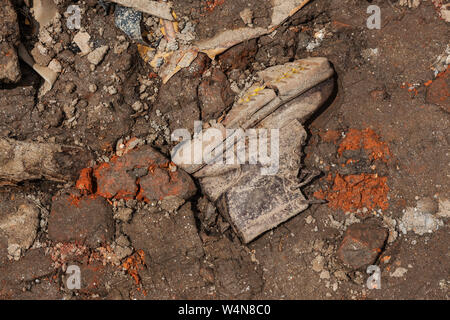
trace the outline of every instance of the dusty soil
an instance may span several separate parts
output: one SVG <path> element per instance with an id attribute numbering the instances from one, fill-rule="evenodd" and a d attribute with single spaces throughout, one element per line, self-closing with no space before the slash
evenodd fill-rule
<path id="1" fill-rule="evenodd" d="M 63 70 L 51 90 L 41 97 L 38 93 L 43 81 L 26 63 L 20 62 L 21 80 L 17 83 L 0 83 L 0 136 L 19 140 L 74 145 L 91 151 L 95 160 L 82 165 L 94 170 L 82 172 L 78 182 L 52 182 L 41 179 L 16 183 L 0 180 L 0 299 L 448 299 L 450 282 L 449 183 L 449 138 L 448 71 L 435 72 L 433 64 L 448 48 L 448 23 L 441 19 L 435 4 L 424 0 L 417 9 L 400 6 L 397 1 L 315 0 L 287 20 L 275 33 L 237 45 L 212 61 L 203 54 L 164 84 L 139 54 L 137 45 L 115 26 L 113 8 L 107 10 L 95 0 L 76 2 L 83 10 L 81 23 L 96 48 L 108 44 L 109 50 L 101 62 L 93 68 L 72 40 L 78 30 L 68 30 L 64 20 L 50 34 L 53 39 L 41 59 L 46 64 L 56 58 Z M 177 128 L 193 129 L 193 121 L 216 119 L 234 103 L 237 91 L 244 89 L 258 70 L 310 56 L 328 57 L 336 72 L 336 89 L 329 101 L 307 122 L 308 140 L 303 161 L 306 168 L 320 170 L 321 176 L 302 189 L 309 199 L 325 199 L 326 204 L 313 204 L 305 211 L 246 245 L 242 244 L 227 222 L 188 177 L 172 178 L 164 161 L 171 149 L 170 133 Z M 270 22 L 270 6 L 265 1 L 215 0 L 176 0 L 173 7 L 182 24 L 193 23 L 197 39 L 207 38 L 223 30 L 245 26 L 239 14 L 248 5 L 254 12 L 254 25 L 266 27 Z M 150 181 L 148 172 L 140 170 L 138 153 L 129 153 L 126 161 L 116 157 L 119 146 L 131 144 L 132 137 L 162 153 L 155 156 L 160 180 Z M 22 44 L 31 52 L 37 41 L 41 41 L 35 21 L 22 0 L 13 1 L 17 13 Z M 165 194 L 184 193 L 181 201 L 159 201 L 145 198 L 145 188 L 170 182 L 175 184 L 157 191 Z M 406 212 L 429 215 L 437 227 L 420 233 L 420 216 L 414 216 L 417 226 L 407 229 Z M 367 8 L 372 3 L 381 7 L 381 30 L 366 28 Z M 68 290 L 66 268 L 70 265 L 80 266 L 82 281 L 80 290 Z M 373 264 L 381 269 L 381 289 L 368 289 L 366 267 Z M 104 185 L 90 185 L 88 177 L 104 170 L 106 184 L 113 194 L 100 193 Z M 144 13 L 142 27 L 148 32 L 158 21 Z M 58 4 L 59 13 L 64 13 L 71 1 L 61 0 Z M 136 161 L 124 177 L 115 168 L 128 166 Z"/>

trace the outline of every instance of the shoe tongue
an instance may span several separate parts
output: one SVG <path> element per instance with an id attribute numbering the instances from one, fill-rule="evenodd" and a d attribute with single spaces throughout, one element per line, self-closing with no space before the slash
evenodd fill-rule
<path id="1" fill-rule="evenodd" d="M 289 100 L 305 92 L 320 83 L 329 78 L 333 75 L 333 71 L 327 59 L 322 57 L 318 57 L 314 58 L 309 58 L 295 61 L 287 64 L 270 67 L 258 73 L 258 74 L 263 81 L 266 87 L 276 90 L 278 97 L 284 101 Z"/>
<path id="2" fill-rule="evenodd" d="M 242 97 L 232 108 L 228 113 L 223 123 L 226 128 L 235 128 L 239 127 L 245 129 L 251 128 L 264 119 L 275 113 L 277 109 L 291 103 L 291 101 L 301 99 L 301 95 L 328 79 L 332 76 L 334 72 L 326 58 L 310 58 L 272 67 L 259 72 L 258 75 L 262 80 L 262 84 L 256 84 L 249 88 Z M 319 105 L 323 101 L 319 98 L 312 99 L 310 105 L 300 104 L 296 111 L 291 107 L 290 117 L 304 120 L 309 115 L 316 110 Z"/>

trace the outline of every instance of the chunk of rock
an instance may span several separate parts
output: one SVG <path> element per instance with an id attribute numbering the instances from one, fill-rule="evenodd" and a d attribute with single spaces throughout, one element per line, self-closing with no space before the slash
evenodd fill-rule
<path id="1" fill-rule="evenodd" d="M 247 8 L 240 12 L 240 16 L 243 21 L 246 25 L 251 25 L 253 20 L 253 12 L 248 8 Z"/>
<path id="2" fill-rule="evenodd" d="M 350 226 L 349 227 L 346 232 L 338 250 L 338 257 L 346 264 L 354 269 L 358 269 L 364 266 L 374 263 L 382 251 L 388 236 L 388 231 L 384 228 L 370 224 L 357 223 Z"/>
<path id="3" fill-rule="evenodd" d="M 49 143 L 40 143 L 28 141 L 20 141 L 4 138 L 0 138 L 0 180 L 19 182 L 27 180 L 40 179 L 62 182 L 75 181 L 78 172 L 92 160 L 92 154 L 86 150 L 79 147 L 68 146 Z"/>
<path id="4" fill-rule="evenodd" d="M 448 4 L 442 4 L 440 11 L 441 16 L 443 20 L 447 21 L 445 22 L 450 22 L 450 3 L 446 3 Z"/>
<path id="5" fill-rule="evenodd" d="M 402 277 L 407 273 L 408 269 L 402 267 L 398 267 L 395 271 L 390 274 L 391 277 L 401 278 Z"/>
<path id="6" fill-rule="evenodd" d="M 90 39 L 90 35 L 86 32 L 78 32 L 74 37 L 73 39 L 74 43 L 78 46 L 81 51 L 81 55 L 85 55 L 91 52 L 91 48 L 89 44 Z"/>
<path id="7" fill-rule="evenodd" d="M 10 1 L 11 0 L 1 0 L 0 3 L 0 76 L 0 82 L 9 83 L 15 83 L 19 81 L 21 77 L 21 74 L 18 57 L 16 49 L 19 43 L 20 36 L 19 33 L 19 27 L 17 21 L 17 15 Z"/>
<path id="8" fill-rule="evenodd" d="M 324 265 L 324 260 L 323 256 L 319 255 L 315 257 L 312 262 L 312 267 L 313 271 L 318 272 L 319 272 L 323 271 Z"/>
<path id="9" fill-rule="evenodd" d="M 237 45 L 233 47 L 221 54 L 218 58 L 219 63 L 223 71 L 226 72 L 235 69 L 241 70 L 246 68 L 250 62 L 251 58 L 257 53 L 258 49 L 257 40 L 253 39 Z"/>
<path id="10" fill-rule="evenodd" d="M 114 218 L 120 220 L 124 222 L 127 222 L 131 220 L 133 209 L 129 208 L 121 208 L 114 214 Z"/>
<path id="11" fill-rule="evenodd" d="M 440 199 L 439 202 L 439 209 L 437 213 L 438 216 L 441 217 L 446 218 L 450 218 L 450 200 L 446 199 Z"/>
<path id="12" fill-rule="evenodd" d="M 184 172 L 180 170 L 173 172 L 164 168 L 155 168 L 153 171 L 140 179 L 140 190 L 137 197 L 139 200 L 143 200 L 147 202 L 158 200 L 164 200 L 170 197 L 176 196 L 177 198 L 186 199 L 190 198 L 195 194 L 196 190 L 195 184 L 190 176 Z"/>
<path id="13" fill-rule="evenodd" d="M 145 146 L 132 150 L 123 156 L 114 158 L 108 163 L 103 163 L 93 170 L 97 185 L 97 194 L 106 198 L 129 199 L 135 198 L 148 202 L 162 200 L 173 195 L 183 199 L 188 199 L 196 193 L 196 187 L 191 177 L 185 172 L 171 165 L 165 157 L 154 149 L 149 146 Z"/>
<path id="14" fill-rule="evenodd" d="M 198 89 L 199 98 L 202 115 L 202 120 L 207 121 L 213 118 L 217 118 L 234 103 L 234 95 L 230 87 L 229 83 L 225 74 L 218 69 L 213 69 L 211 76 L 202 81 Z"/>
<path id="15" fill-rule="evenodd" d="M 173 212 L 175 211 L 182 206 L 185 202 L 185 200 L 176 196 L 169 196 L 162 200 L 161 203 L 160 207 L 164 210 L 169 212 Z"/>
<path id="16" fill-rule="evenodd" d="M 48 66 L 48 65 L 52 59 L 52 57 L 49 53 L 47 49 L 40 43 L 38 42 L 31 51 L 30 53 L 36 63 L 42 66 Z"/>
<path id="17" fill-rule="evenodd" d="M 2 260 L 1 255 L 1 249 L 2 245 L 1 242 L 5 243 L 5 237 L 7 240 L 7 254 L 16 260 L 18 260 L 25 251 L 31 247 L 36 237 L 39 224 L 39 216 L 40 212 L 39 208 L 27 200 L 26 199 L 18 198 L 13 200 L 5 194 L 2 194 L 0 204 L 0 260 Z"/>
<path id="18" fill-rule="evenodd" d="M 79 197 L 72 195 L 64 195 L 53 200 L 51 212 L 48 223 L 48 234 L 50 239 L 56 242 L 74 242 L 95 248 L 101 244 L 111 241 L 114 234 L 114 223 L 112 209 L 106 200 L 100 197 L 91 196 Z"/>
<path id="19" fill-rule="evenodd" d="M 450 78 L 449 76 L 450 72 L 450 68 L 447 68 L 447 70 L 439 75 L 427 88 L 426 97 L 426 102 L 429 103 L 439 105 L 440 107 L 450 113 L 450 100 L 449 96 L 450 84 Z"/>
<path id="20" fill-rule="evenodd" d="M 408 207 L 405 212 L 399 225 L 399 229 L 405 234 L 409 231 L 412 231 L 417 234 L 422 235 L 427 233 L 431 233 L 439 229 L 439 227 L 443 226 L 443 221 L 439 219 L 434 215 L 430 213 L 424 212 L 417 208 Z"/>
<path id="21" fill-rule="evenodd" d="M 98 48 L 88 54 L 87 58 L 90 63 L 94 65 L 97 65 L 102 61 L 109 49 L 109 46 L 102 46 Z"/>

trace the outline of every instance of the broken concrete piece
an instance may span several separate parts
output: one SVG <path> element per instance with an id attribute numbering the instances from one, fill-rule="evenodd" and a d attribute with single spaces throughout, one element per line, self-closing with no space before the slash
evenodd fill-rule
<path id="1" fill-rule="evenodd" d="M 17 15 L 10 1 L 8 0 L 1 0 L 0 3 L 0 76 L 0 82 L 11 83 L 15 83 L 21 79 L 21 73 L 16 48 L 19 43 L 19 27 L 17 21 Z"/>
<path id="2" fill-rule="evenodd" d="M 97 65 L 102 61 L 109 49 L 109 46 L 105 45 L 98 48 L 88 54 L 87 58 L 90 63 L 96 66 Z"/>
<path id="3" fill-rule="evenodd" d="M 331 95 L 334 83 L 332 79 L 333 71 L 326 58 L 310 58 L 270 68 L 260 73 L 262 82 L 251 87 L 226 115 L 224 120 L 214 127 L 215 132 L 223 133 L 221 140 L 204 138 L 203 135 L 182 142 L 172 150 L 172 161 L 179 166 L 199 179 L 203 191 L 211 201 L 215 201 L 221 213 L 226 217 L 237 233 L 246 244 L 264 232 L 275 227 L 308 207 L 305 198 L 299 189 L 299 182 L 296 178 L 300 167 L 301 150 L 307 135 L 302 125 Z M 274 129 L 279 135 L 278 150 L 272 148 L 272 139 L 267 148 L 278 154 L 277 165 L 250 164 L 248 160 L 257 155 L 249 152 L 250 146 L 256 141 L 255 137 L 246 138 L 243 131 L 234 131 L 232 135 L 225 135 L 227 129 L 238 129 L 242 130 L 253 129 Z M 213 159 L 209 164 L 196 162 L 195 158 L 197 154 L 205 155 L 207 150 L 214 154 Z M 241 151 L 245 151 L 246 163 L 236 162 Z M 215 161 L 226 155 L 227 163 Z M 235 162 L 228 161 L 230 155 L 234 156 Z M 216 156 L 218 150 L 224 151 Z"/>
<path id="4" fill-rule="evenodd" d="M 150 14 L 163 19 L 173 21 L 174 19 L 172 15 L 170 6 L 168 3 L 148 0 L 112 0 L 110 1 L 121 5 L 127 7 L 133 8 L 140 11 Z"/>
<path id="5" fill-rule="evenodd" d="M 30 52 L 31 55 L 36 63 L 42 66 L 48 66 L 52 58 L 48 51 L 40 42 L 36 42 L 34 47 Z"/>
<path id="6" fill-rule="evenodd" d="M 92 158 L 90 153 L 78 147 L 67 146 L 48 143 L 43 143 L 19 141 L 5 138 L 0 138 L 0 180 L 4 180 L 12 182 L 19 182 L 27 180 L 43 179 L 62 182 L 74 181 L 79 170 L 89 162 Z"/>
<path id="7" fill-rule="evenodd" d="M 425 197 L 419 200 L 418 200 L 416 204 L 416 208 L 421 212 L 425 213 L 434 214 L 438 212 L 439 208 L 439 202 L 435 199 L 431 197 Z"/>
<path id="8" fill-rule="evenodd" d="M 35 205 L 24 199 L 12 200 L 9 198 L 4 198 L 0 204 L 0 232 L 5 235 L 7 239 L 7 246 L 8 255 L 16 260 L 20 258 L 24 251 L 30 248 L 36 238 L 37 230 L 39 226 L 39 218 L 40 210 Z"/>
<path id="9" fill-rule="evenodd" d="M 402 277 L 407 273 L 408 269 L 402 267 L 398 267 L 394 272 L 390 273 L 390 275 L 391 277 L 400 278 Z"/>
<path id="10" fill-rule="evenodd" d="M 85 55 L 89 53 L 92 50 L 89 43 L 90 39 L 90 35 L 86 32 L 82 32 L 80 31 L 74 36 L 73 41 L 79 48 L 81 51 L 81 55 Z"/>

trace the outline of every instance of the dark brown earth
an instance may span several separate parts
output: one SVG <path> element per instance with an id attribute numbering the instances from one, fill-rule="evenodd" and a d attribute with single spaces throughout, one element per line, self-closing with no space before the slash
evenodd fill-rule
<path id="1" fill-rule="evenodd" d="M 86 10 L 81 22 L 96 47 L 108 45 L 110 50 L 93 71 L 72 40 L 77 30 L 68 30 L 64 22 L 61 31 L 53 33 L 55 47 L 47 54 L 60 62 L 63 70 L 51 91 L 39 98 L 38 91 L 43 81 L 30 67 L 20 62 L 21 80 L 16 84 L 0 83 L 0 136 L 19 140 L 47 141 L 89 149 L 94 153 L 98 164 L 113 162 L 118 143 L 136 137 L 168 157 L 171 146 L 170 133 L 177 128 L 193 129 L 193 121 L 216 119 L 233 104 L 236 95 L 231 86 L 242 90 L 256 72 L 267 67 L 311 56 L 327 56 L 336 71 L 336 89 L 333 96 L 307 124 L 309 136 L 304 161 L 305 168 L 321 170 L 321 176 L 303 189 L 308 198 L 330 189 L 337 174 L 386 178 L 387 198 L 384 208 L 348 210 L 323 204 L 313 204 L 305 211 L 245 246 L 200 190 L 187 200 L 177 196 L 158 201 L 138 201 L 135 186 L 152 176 L 137 165 L 126 171 L 132 178 L 132 196 L 122 198 L 97 195 L 98 185 L 72 195 L 76 182 L 27 181 L 17 184 L 0 181 L 0 299 L 372 299 L 448 299 L 450 280 L 448 201 L 450 197 L 448 158 L 449 154 L 448 71 L 436 77 L 431 67 L 448 45 L 448 22 L 443 21 L 431 1 L 422 2 L 418 8 L 400 7 L 396 1 L 314 0 L 280 26 L 274 36 L 264 36 L 233 47 L 213 61 L 201 53 L 190 67 L 182 70 L 165 85 L 138 54 L 136 46 L 114 24 L 114 15 L 93 0 L 80 5 Z M 270 8 L 265 1 L 224 0 L 220 1 L 176 0 L 173 7 L 180 20 L 193 22 L 199 40 L 207 38 L 222 30 L 245 26 L 239 14 L 249 3 L 255 14 L 254 26 L 269 25 Z M 29 246 L 24 245 L 15 260 L 7 256 L 11 237 L 1 225 L 11 217 L 25 213 L 23 203 L 39 213 L 35 236 Z M 438 230 L 421 235 L 411 231 L 403 233 L 399 224 L 406 208 L 420 206 L 423 199 L 427 199 L 427 212 L 445 211 L 442 203 L 447 201 L 447 215 L 439 218 L 443 223 Z M 350 130 L 369 130 L 378 136 L 377 146 L 386 146 L 385 158 L 376 158 L 365 148 L 338 150 Z M 21 40 L 30 52 L 38 38 L 37 27 L 23 1 L 15 0 Z M 367 8 L 371 3 L 381 7 L 382 26 L 379 31 L 366 28 Z M 381 270 L 381 290 L 367 289 L 366 266 L 375 263 Z M 67 265 L 79 265 L 83 284 L 80 290 L 67 289 Z M 320 29 L 327 31 L 321 45 L 309 52 L 306 48 Z M 71 1 L 64 0 L 57 6 L 62 14 Z M 138 111 L 131 108 L 137 100 L 144 106 Z M 190 186 L 188 196 L 192 195 L 194 188 Z"/>

